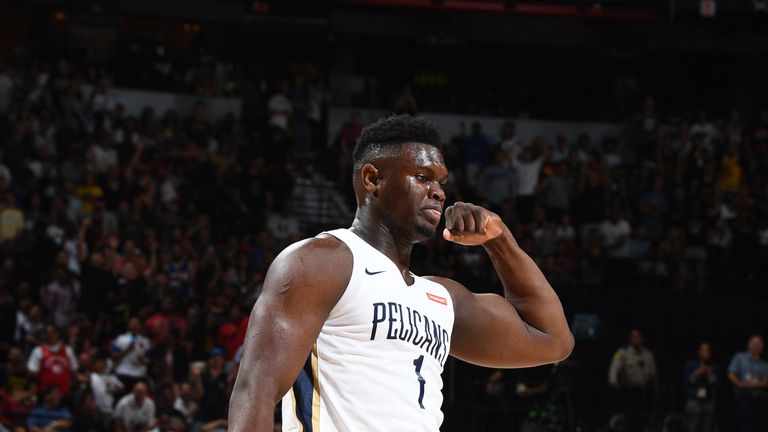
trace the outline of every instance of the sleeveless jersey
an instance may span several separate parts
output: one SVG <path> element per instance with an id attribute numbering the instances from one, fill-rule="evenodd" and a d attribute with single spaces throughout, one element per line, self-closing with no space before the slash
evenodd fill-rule
<path id="1" fill-rule="evenodd" d="M 40 385 L 42 388 L 57 387 L 64 396 L 70 394 L 71 366 L 69 358 L 66 351 L 66 345 L 61 341 L 59 351 L 51 351 L 45 344 L 41 344 L 42 355 L 40 373 Z"/>
<path id="2" fill-rule="evenodd" d="M 306 363 L 297 380 L 282 400 L 283 431 L 321 432 L 398 431 L 438 431 L 442 421 L 442 372 L 449 353 L 454 317 L 453 305 L 449 293 L 442 285 L 414 275 L 414 283 L 408 287 L 395 263 L 349 230 L 339 229 L 327 233 L 344 242 L 353 253 L 353 266 L 349 283 L 344 293 L 327 318 Z"/>

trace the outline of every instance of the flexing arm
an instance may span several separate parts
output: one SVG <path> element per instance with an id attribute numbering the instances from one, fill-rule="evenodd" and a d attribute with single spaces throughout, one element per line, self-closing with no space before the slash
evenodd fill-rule
<path id="1" fill-rule="evenodd" d="M 513 236 L 497 215 L 480 207 L 463 203 L 458 203 L 446 210 L 446 229 L 443 236 L 448 240 L 465 245 L 483 245 L 492 261 L 505 290 L 505 298 L 491 294 L 473 294 L 456 282 L 446 279 L 438 279 L 451 293 L 454 304 L 455 320 L 451 352 L 455 356 L 472 363 L 493 367 L 523 367 L 549 363 L 561 360 L 569 355 L 574 344 L 559 298 L 535 263 L 518 245 Z"/>
<path id="2" fill-rule="evenodd" d="M 314 344 L 325 320 L 343 293 L 350 277 L 352 265 L 352 255 L 348 248 L 339 241 L 328 237 L 320 237 L 292 245 L 277 257 L 267 273 L 262 293 L 253 309 L 247 330 L 242 359 L 231 397 L 229 415 L 229 431 L 273 432 L 273 413 L 276 404 L 294 383 Z"/>

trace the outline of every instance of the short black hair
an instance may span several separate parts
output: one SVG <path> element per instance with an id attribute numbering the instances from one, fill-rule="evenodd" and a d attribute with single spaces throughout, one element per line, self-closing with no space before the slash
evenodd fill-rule
<path id="1" fill-rule="evenodd" d="M 414 117 L 403 113 L 403 115 L 394 115 L 382 118 L 364 128 L 353 150 L 353 164 L 355 171 L 380 154 L 384 149 L 408 143 L 422 143 L 441 149 L 441 139 L 438 129 L 431 123 L 423 117 Z"/>

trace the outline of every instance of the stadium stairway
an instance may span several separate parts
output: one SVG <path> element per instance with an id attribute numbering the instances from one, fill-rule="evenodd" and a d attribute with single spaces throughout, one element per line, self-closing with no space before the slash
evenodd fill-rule
<path id="1" fill-rule="evenodd" d="M 353 213 L 345 201 L 344 197 L 334 181 L 330 181 L 320 173 L 310 171 L 294 179 L 294 188 L 292 196 L 293 211 L 298 218 L 303 232 L 313 233 L 329 229 L 349 226 L 353 218 Z"/>

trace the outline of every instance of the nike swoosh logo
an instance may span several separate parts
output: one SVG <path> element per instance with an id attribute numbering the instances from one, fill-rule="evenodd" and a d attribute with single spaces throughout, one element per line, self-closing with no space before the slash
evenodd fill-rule
<path id="1" fill-rule="evenodd" d="M 386 271 L 377 271 L 373 272 L 369 271 L 366 267 L 365 272 L 366 274 L 370 275 L 374 275 L 385 272 Z"/>

